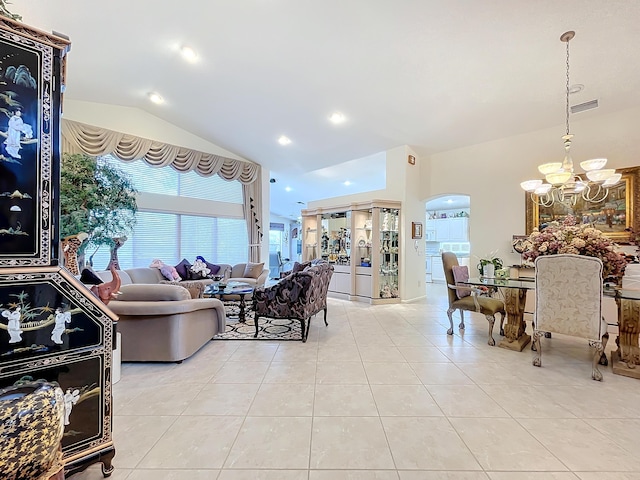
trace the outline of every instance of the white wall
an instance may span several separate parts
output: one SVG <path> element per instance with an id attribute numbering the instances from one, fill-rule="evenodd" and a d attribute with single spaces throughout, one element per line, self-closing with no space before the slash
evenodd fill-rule
<path id="1" fill-rule="evenodd" d="M 424 282 L 425 272 L 425 244 L 423 240 L 416 243 L 411 237 L 411 222 L 422 222 L 424 227 L 425 216 L 422 179 L 421 175 L 422 161 L 412 149 L 405 145 L 386 151 L 386 185 L 385 189 L 309 202 L 308 209 L 346 205 L 351 203 L 371 201 L 371 199 L 401 201 L 401 221 L 400 225 L 402 246 L 399 257 L 400 267 L 400 296 L 402 300 L 412 300 L 425 296 L 425 286 Z M 416 157 L 416 165 L 410 165 L 407 161 L 410 154 Z"/>
<path id="2" fill-rule="evenodd" d="M 63 118 L 88 124 L 119 132 L 131 134 L 137 136 L 170 144 L 189 148 L 207 153 L 215 154 L 239 160 L 247 160 L 174 125 L 137 108 L 65 99 L 63 107 Z"/>
<path id="3" fill-rule="evenodd" d="M 538 164 L 563 158 L 564 154 L 561 137 L 564 133 L 564 125 L 432 155 L 429 162 L 429 168 L 423 171 L 423 198 L 444 194 L 466 194 L 471 196 L 470 236 L 472 255 L 481 256 L 497 249 L 506 264 L 519 263 L 520 257 L 511 253 L 511 235 L 525 233 L 525 194 L 519 186 L 521 181 L 540 177 L 537 171 Z M 571 129 L 575 136 L 572 147 L 572 156 L 579 171 L 579 162 L 590 158 L 605 157 L 609 159 L 608 166 L 615 168 L 640 166 L 640 143 L 638 139 L 638 125 L 640 121 L 640 109 L 631 109 L 597 118 L 583 117 L 579 120 L 572 119 Z"/>

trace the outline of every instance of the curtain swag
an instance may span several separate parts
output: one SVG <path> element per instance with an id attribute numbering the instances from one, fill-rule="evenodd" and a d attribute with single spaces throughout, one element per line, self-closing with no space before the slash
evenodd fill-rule
<path id="1" fill-rule="evenodd" d="M 218 175 L 228 181 L 236 180 L 242 183 L 244 200 L 243 204 L 244 216 L 247 226 L 249 245 L 248 257 L 250 262 L 259 262 L 261 257 L 260 243 L 264 234 L 261 232 L 262 216 L 262 191 L 260 179 L 260 165 L 176 146 L 77 122 L 63 119 L 62 124 L 62 144 L 64 153 L 85 153 L 92 156 L 98 156 L 111 154 L 124 161 L 142 159 L 150 165 L 156 167 L 170 166 L 181 172 L 188 172 L 194 170 L 202 176 Z"/>
<path id="2" fill-rule="evenodd" d="M 63 151 L 71 153 L 85 153 L 92 156 L 111 154 L 125 161 L 140 159 L 155 167 L 171 166 L 178 171 L 183 172 L 194 170 L 202 176 L 218 175 L 226 180 L 239 180 L 243 185 L 251 184 L 259 178 L 260 165 L 185 148 L 114 131 L 69 120 L 63 119 L 62 126 Z"/>

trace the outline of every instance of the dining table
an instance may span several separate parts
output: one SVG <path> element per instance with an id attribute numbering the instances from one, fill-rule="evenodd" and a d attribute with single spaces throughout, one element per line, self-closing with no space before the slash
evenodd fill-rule
<path id="1" fill-rule="evenodd" d="M 615 342 L 618 348 L 611 353 L 613 373 L 634 378 L 640 379 L 640 290 L 628 289 L 605 285 L 603 289 L 603 295 L 615 299 L 618 311 L 617 320 L 618 335 Z M 526 333 L 526 324 L 524 319 L 526 296 L 528 290 L 535 290 L 535 278 L 531 277 L 514 279 L 475 277 L 461 283 L 478 287 L 486 287 L 490 289 L 500 289 L 504 298 L 507 320 L 504 326 L 503 339 L 497 344 L 500 347 L 521 352 L 531 340 L 531 336 Z"/>
<path id="2" fill-rule="evenodd" d="M 531 336 L 526 333 L 526 324 L 524 320 L 526 297 L 528 290 L 535 290 L 535 282 L 534 278 L 521 278 L 517 279 L 503 278 L 473 277 L 461 283 L 477 287 L 483 287 L 500 289 L 504 298 L 506 317 L 506 322 L 500 334 L 505 336 L 498 344 L 499 347 L 521 352 L 527 344 L 531 341 Z"/>

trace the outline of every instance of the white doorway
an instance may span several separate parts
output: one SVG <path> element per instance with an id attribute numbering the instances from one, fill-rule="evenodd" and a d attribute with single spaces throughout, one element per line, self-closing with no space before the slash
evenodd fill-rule
<path id="1" fill-rule="evenodd" d="M 442 251 L 450 251 L 456 254 L 460 265 L 470 265 L 470 240 L 469 235 L 470 199 L 469 195 L 452 195 L 443 195 L 427 200 L 425 206 L 425 234 L 426 282 L 444 283 L 445 281 L 441 257 Z"/>

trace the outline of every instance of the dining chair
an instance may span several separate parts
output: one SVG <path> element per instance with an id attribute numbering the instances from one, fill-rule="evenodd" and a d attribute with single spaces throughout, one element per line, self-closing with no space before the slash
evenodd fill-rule
<path id="1" fill-rule="evenodd" d="M 447 331 L 447 335 L 453 335 L 453 322 L 452 315 L 455 310 L 460 310 L 461 322 L 458 327 L 464 330 L 464 311 L 478 312 L 485 316 L 489 324 L 489 330 L 488 343 L 491 347 L 495 345 L 495 341 L 492 334 L 495 321 L 495 314 L 499 313 L 501 315 L 500 322 L 500 333 L 503 334 L 503 327 L 505 315 L 505 308 L 504 303 L 500 300 L 486 296 L 482 296 L 483 291 L 475 287 L 468 285 L 460 285 L 459 282 L 464 280 L 466 270 L 466 279 L 469 279 L 468 268 L 459 265 L 456 255 L 452 252 L 442 252 L 442 259 L 443 267 L 448 290 L 448 298 L 449 306 L 447 313 L 451 327 Z M 462 274 L 462 278 L 458 277 Z"/>
<path id="2" fill-rule="evenodd" d="M 542 352 L 540 338 L 547 332 L 551 332 L 589 339 L 589 345 L 595 347 L 596 351 L 592 361 L 592 379 L 602 381 L 602 374 L 598 368 L 599 361 L 605 364 L 604 349 L 608 340 L 607 325 L 602 315 L 603 264 L 599 258 L 571 254 L 541 255 L 535 261 L 536 297 L 534 319 L 533 345 L 534 349 L 533 365 L 540 367 L 542 363 L 541 358 Z"/>

